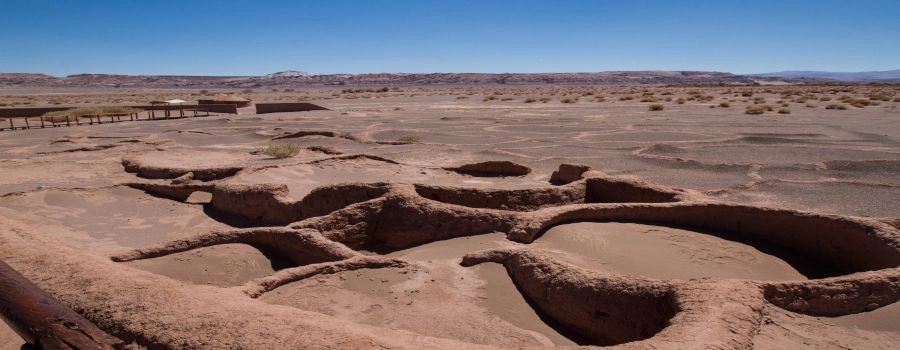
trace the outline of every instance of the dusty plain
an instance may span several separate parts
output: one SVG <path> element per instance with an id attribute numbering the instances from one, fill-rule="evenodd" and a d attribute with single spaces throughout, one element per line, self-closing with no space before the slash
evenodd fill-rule
<path id="1" fill-rule="evenodd" d="M 389 89 L 255 89 L 238 93 L 257 102 L 311 101 L 331 110 L 256 115 L 251 108 L 232 115 L 0 132 L 0 258 L 69 306 L 134 348 L 526 348 L 606 345 L 638 348 L 891 349 L 900 344 L 900 114 L 900 87 L 886 86 L 628 87 L 495 87 L 404 87 Z M 222 91 L 47 89 L 0 90 L 0 103 L 6 106 L 117 105 L 169 98 L 193 99 Z M 531 169 L 526 175 L 488 176 L 496 167 L 474 175 L 457 168 L 490 161 L 508 161 Z M 281 144 L 298 145 L 296 156 L 280 159 L 263 155 L 264 147 Z M 18 349 L 22 341 L 0 322 L 0 350 Z M 549 182 L 562 163 L 588 166 L 558 184 Z M 737 220 L 736 231 L 720 223 Z"/>

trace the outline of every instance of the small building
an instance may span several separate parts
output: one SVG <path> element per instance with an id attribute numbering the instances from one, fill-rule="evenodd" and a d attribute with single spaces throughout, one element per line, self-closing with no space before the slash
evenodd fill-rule
<path id="1" fill-rule="evenodd" d="M 235 107 L 250 107 L 252 102 L 251 100 L 238 96 L 231 94 L 217 94 L 209 99 L 202 99 L 198 100 L 198 104 L 202 105 L 205 104 L 232 104 L 237 106 Z"/>

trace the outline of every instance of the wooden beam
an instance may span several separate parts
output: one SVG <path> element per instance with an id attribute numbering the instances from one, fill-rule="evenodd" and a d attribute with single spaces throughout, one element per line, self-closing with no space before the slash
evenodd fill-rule
<path id="1" fill-rule="evenodd" d="M 96 349 L 105 350 L 122 348 L 124 342 L 108 334 L 89 321 L 67 307 L 35 285 L 3 261 L 0 261 L 0 317 L 18 334 L 27 342 L 43 349 Z"/>

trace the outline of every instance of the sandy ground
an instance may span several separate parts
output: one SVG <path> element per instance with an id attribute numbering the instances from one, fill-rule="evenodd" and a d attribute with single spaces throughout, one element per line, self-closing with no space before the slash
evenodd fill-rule
<path id="1" fill-rule="evenodd" d="M 562 260 L 593 270 L 638 275 L 661 279 L 717 278 L 722 279 L 733 278 L 759 280 L 796 280 L 807 278 L 789 264 L 777 257 L 764 253 L 749 245 L 695 232 L 667 227 L 625 223 L 576 223 L 553 227 L 534 243 L 536 247 L 553 252 Z"/>
<path id="2" fill-rule="evenodd" d="M 666 103 L 663 111 L 649 112 L 646 103 L 609 97 L 609 102 L 523 103 L 521 95 L 512 101 L 484 101 L 477 95 L 464 99 L 440 91 L 374 99 L 338 98 L 319 101 L 331 111 L 229 116 L 46 129 L 0 133 L 0 202 L 5 217 L 82 254 L 102 256 L 247 224 L 207 208 L 208 194 L 197 193 L 196 205 L 154 196 L 122 184 L 146 180 L 123 170 L 122 158 L 139 159 L 144 165 L 161 168 L 196 168 L 239 167 L 238 173 L 217 181 L 228 184 L 282 184 L 288 187 L 287 199 L 300 200 L 320 186 L 354 182 L 395 182 L 500 189 L 544 187 L 559 163 L 582 163 L 612 175 L 632 176 L 670 186 L 694 189 L 711 198 L 745 204 L 868 217 L 896 217 L 900 207 L 900 103 L 888 102 L 860 109 L 824 110 L 825 101 L 812 108 L 794 102 L 790 114 L 745 115 L 741 99 L 718 89 L 706 89 L 717 98 L 711 102 Z M 463 256 L 477 250 L 525 246 L 506 239 L 502 232 L 439 241 L 385 254 L 412 263 L 403 267 L 353 270 L 315 276 L 278 287 L 260 297 L 257 302 L 320 313 L 343 321 L 470 343 L 506 347 L 575 345 L 571 334 L 532 307 L 500 264 L 485 264 L 469 268 L 458 265 Z M 563 262 L 594 271 L 669 280 L 711 280 L 798 281 L 830 275 L 815 264 L 755 242 L 737 241 L 719 233 L 644 224 L 577 222 L 552 227 L 530 245 Z M 873 311 L 830 318 L 796 314 L 770 305 L 772 317 L 781 328 L 762 326 L 755 348 L 875 348 L 900 343 L 900 307 L 895 303 Z M 257 246 L 239 243 L 212 246 L 123 264 L 192 285 L 232 288 L 297 265 L 276 253 Z M 474 177 L 444 169 L 487 160 L 509 160 L 532 168 L 532 173 L 519 177 Z M 293 143 L 305 148 L 291 159 L 273 159 L 255 152 L 268 144 Z M 18 338 L 0 322 L 0 350 L 18 349 Z M 276 136 L 300 131 L 330 131 L 340 136 L 307 136 L 272 140 Z M 408 144 L 388 144 L 411 134 L 419 141 Z M 328 147 L 342 154 L 327 154 L 306 147 Z M 709 108 L 729 99 L 738 101 L 727 108 Z M 756 93 L 773 102 L 779 94 Z M 682 88 L 673 97 L 688 96 Z"/>

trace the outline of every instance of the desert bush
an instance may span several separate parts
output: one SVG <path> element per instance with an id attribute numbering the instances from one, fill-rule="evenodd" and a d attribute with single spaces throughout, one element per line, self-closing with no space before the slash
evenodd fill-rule
<path id="1" fill-rule="evenodd" d="M 786 108 L 782 108 L 778 110 L 779 115 L 780 114 L 789 114 L 791 113 L 790 109 Z"/>
<path id="2" fill-rule="evenodd" d="M 624 96 L 619 98 L 620 101 L 627 101 L 632 100 L 635 98 L 632 96 Z"/>
<path id="3" fill-rule="evenodd" d="M 876 101 L 887 101 L 885 102 L 891 101 L 892 97 L 892 96 L 886 93 L 872 93 L 867 96 L 869 100 Z"/>
<path id="4" fill-rule="evenodd" d="M 652 102 L 657 102 L 657 99 L 653 98 L 644 97 L 639 100 L 639 102 L 645 102 L 643 103 Z"/>
<path id="5" fill-rule="evenodd" d="M 830 104 L 826 106 L 826 109 L 833 110 L 845 110 L 848 108 L 844 105 L 840 104 Z"/>
<path id="6" fill-rule="evenodd" d="M 809 103 L 807 103 L 806 106 L 808 108 L 817 108 L 817 106 L 813 104 Z"/>
<path id="7" fill-rule="evenodd" d="M 664 109 L 664 106 L 660 104 L 653 104 L 649 106 L 649 110 L 652 111 L 660 111 Z"/>
<path id="8" fill-rule="evenodd" d="M 686 102 L 684 98 L 678 98 L 676 101 L 677 104 L 684 104 Z"/>
<path id="9" fill-rule="evenodd" d="M 491 101 L 499 99 L 496 96 L 492 95 L 488 96 L 485 96 L 483 99 L 483 101 Z"/>
<path id="10" fill-rule="evenodd" d="M 769 109 L 768 106 L 759 104 L 756 104 L 746 107 L 745 112 L 745 114 L 752 115 L 757 115 L 762 114 Z"/>
<path id="11" fill-rule="evenodd" d="M 300 152 L 301 148 L 299 145 L 288 143 L 282 143 L 278 144 L 270 144 L 266 146 L 259 148 L 258 153 L 279 159 L 289 158 L 295 156 Z"/>
<path id="12" fill-rule="evenodd" d="M 528 98 L 523 102 L 528 103 L 534 103 L 538 101 L 537 99 L 533 98 Z"/>
<path id="13" fill-rule="evenodd" d="M 858 108 L 863 108 L 870 105 L 872 103 L 868 100 L 864 99 L 856 99 L 851 102 L 850 103 L 851 106 Z"/>
<path id="14" fill-rule="evenodd" d="M 731 105 L 727 102 L 723 102 L 718 105 L 718 106 L 724 108 L 729 108 L 730 106 Z"/>
<path id="15" fill-rule="evenodd" d="M 824 102 L 825 101 L 831 101 L 832 98 L 828 96 L 823 96 L 819 98 L 819 100 Z"/>
<path id="16" fill-rule="evenodd" d="M 408 143 L 416 143 L 420 141 L 420 140 L 419 136 L 412 134 L 403 134 L 405 135 L 401 135 L 398 139 L 398 141 Z"/>
<path id="17" fill-rule="evenodd" d="M 751 97 L 753 96 L 753 92 L 747 91 L 743 92 L 741 94 L 742 97 Z"/>
<path id="18" fill-rule="evenodd" d="M 563 103 L 569 104 L 573 104 L 578 102 L 578 98 L 577 97 L 575 98 L 566 98 L 560 101 Z"/>
<path id="19" fill-rule="evenodd" d="M 466 96 L 459 96 L 455 99 L 459 100 L 468 99 L 468 97 Z"/>

